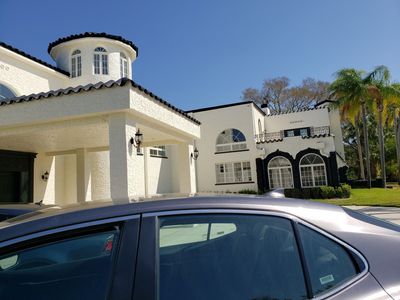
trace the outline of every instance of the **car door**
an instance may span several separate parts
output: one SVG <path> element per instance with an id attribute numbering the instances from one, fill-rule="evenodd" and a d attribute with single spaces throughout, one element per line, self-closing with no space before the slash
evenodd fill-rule
<path id="1" fill-rule="evenodd" d="M 177 211 L 143 215 L 142 222 L 133 300 L 165 300 L 203 299 L 214 300 L 226 299 L 233 300 L 251 299 L 255 300 L 274 299 L 346 299 L 363 299 L 372 293 L 382 293 L 377 299 L 390 299 L 374 280 L 367 270 L 367 263 L 356 250 L 329 235 L 293 216 L 278 212 L 273 212 L 242 210 L 212 210 Z"/>
<path id="2" fill-rule="evenodd" d="M 131 299 L 132 287 L 134 280 L 135 263 L 140 221 L 139 216 L 130 216 L 128 217 L 108 219 L 99 221 L 77 224 L 45 231 L 7 241 L 0 244 L 0 299 L 4 300 L 13 299 L 54 299 L 61 300 L 78 299 L 93 300 L 104 299 Z"/>

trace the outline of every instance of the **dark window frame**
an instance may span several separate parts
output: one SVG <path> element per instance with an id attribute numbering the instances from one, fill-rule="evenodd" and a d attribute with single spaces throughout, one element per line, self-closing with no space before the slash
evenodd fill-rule
<path id="1" fill-rule="evenodd" d="M 4 242 L 0 243 L 0 255 L 6 255 L 18 251 L 25 250 L 36 247 L 44 247 L 48 244 L 65 241 L 69 239 L 78 238 L 118 228 L 118 239 L 111 267 L 109 285 L 106 296 L 107 299 L 117 299 L 126 300 L 131 299 L 135 275 L 135 270 L 137 255 L 140 224 L 140 215 L 135 215 L 122 218 L 113 218 L 91 222 L 87 222 L 44 231 L 14 239 L 9 242 Z"/>
<path id="2" fill-rule="evenodd" d="M 284 130 L 284 137 L 286 138 L 291 137 L 302 136 L 301 134 L 301 130 L 307 130 L 307 136 L 310 136 L 311 134 L 311 128 L 309 127 L 300 127 L 302 128 L 298 128 L 288 129 Z M 293 132 L 294 135 L 293 136 L 289 136 L 289 132 Z"/>

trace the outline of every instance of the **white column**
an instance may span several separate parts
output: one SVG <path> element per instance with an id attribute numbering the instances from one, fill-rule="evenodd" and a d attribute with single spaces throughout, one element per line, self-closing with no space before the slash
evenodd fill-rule
<path id="1" fill-rule="evenodd" d="M 119 114 L 114 114 L 109 117 L 109 143 L 110 165 L 110 187 L 111 197 L 114 202 L 125 203 L 129 202 L 131 200 L 136 200 L 145 194 L 144 187 L 144 175 L 143 156 L 138 156 L 135 148 L 130 142 L 131 137 L 135 138 L 136 128 L 136 124 L 132 117 L 125 113 L 117 113 Z"/>
<path id="2" fill-rule="evenodd" d="M 91 181 L 90 166 L 88 156 L 86 149 L 76 149 L 76 170 L 77 174 L 76 178 L 77 188 L 77 201 L 82 202 L 91 201 Z"/>
<path id="3" fill-rule="evenodd" d="M 179 184 L 180 193 L 192 195 L 196 193 L 196 189 L 197 189 L 196 185 L 195 170 L 195 164 L 194 160 L 191 156 L 194 149 L 193 145 L 185 143 L 178 144 L 178 158 Z"/>

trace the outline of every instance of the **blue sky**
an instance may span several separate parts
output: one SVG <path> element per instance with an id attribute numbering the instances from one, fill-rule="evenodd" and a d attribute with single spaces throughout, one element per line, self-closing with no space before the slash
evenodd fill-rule
<path id="1" fill-rule="evenodd" d="M 47 50 L 48 43 L 64 36 L 87 31 L 104 32 L 120 35 L 134 42 L 139 48 L 139 56 L 133 65 L 133 79 L 166 100 L 183 109 L 189 109 L 240 101 L 241 93 L 246 87 L 260 87 L 264 79 L 287 75 L 293 84 L 297 84 L 306 77 L 329 81 L 333 79 L 333 73 L 344 66 L 367 70 L 383 64 L 391 68 L 394 81 L 400 81 L 400 1 L 394 0 L 177 0 L 128 0 L 124 1 L 82 0 L 55 1 L 45 0 L 0 0 L 0 40 L 51 63 Z"/>

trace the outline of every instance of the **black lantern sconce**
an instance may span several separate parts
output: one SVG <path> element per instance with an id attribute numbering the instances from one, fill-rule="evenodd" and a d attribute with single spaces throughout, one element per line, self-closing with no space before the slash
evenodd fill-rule
<path id="1" fill-rule="evenodd" d="M 143 135 L 144 134 L 140 133 L 140 129 L 138 129 L 134 137 L 131 137 L 130 142 L 134 147 L 139 148 L 140 148 L 140 146 L 143 142 Z"/>
<path id="2" fill-rule="evenodd" d="M 46 182 L 48 181 L 49 177 L 49 172 L 47 171 L 41 175 L 42 180 Z"/>
<path id="3" fill-rule="evenodd" d="M 194 149 L 194 151 L 195 152 L 191 153 L 191 158 L 195 160 L 197 160 L 199 156 L 199 151 L 196 146 Z"/>

